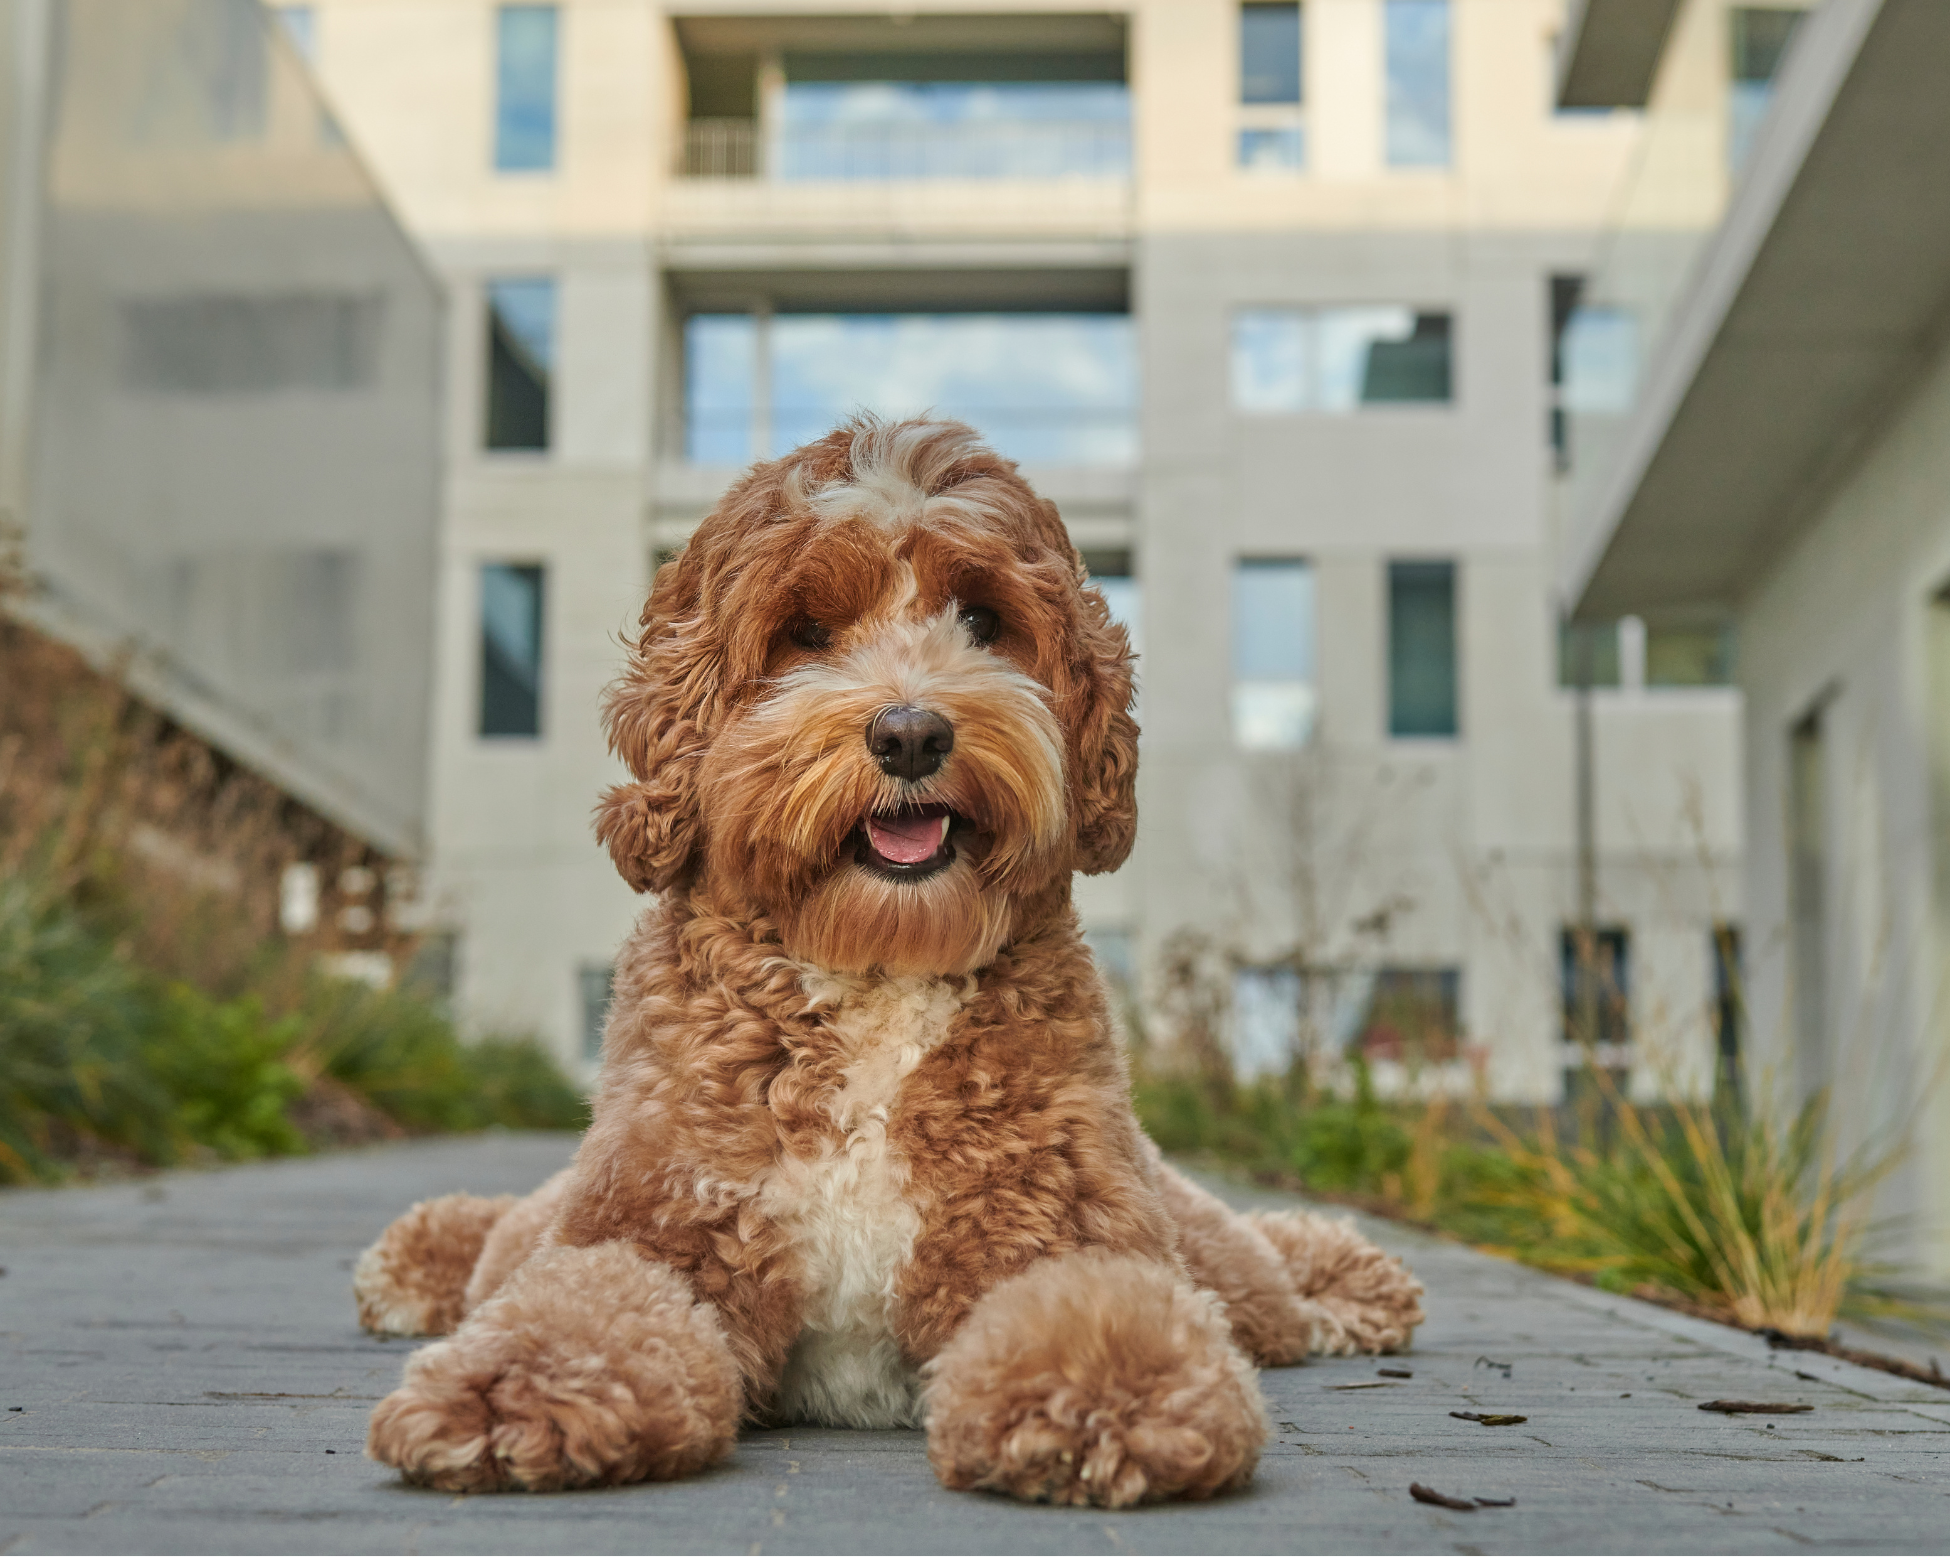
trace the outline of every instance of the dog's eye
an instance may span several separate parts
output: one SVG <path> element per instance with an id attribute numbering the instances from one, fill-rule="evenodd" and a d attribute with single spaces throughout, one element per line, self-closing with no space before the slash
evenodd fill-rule
<path id="1" fill-rule="evenodd" d="M 793 619 L 788 628 L 788 635 L 794 644 L 804 649 L 816 651 L 826 648 L 830 642 L 829 630 L 810 617 L 800 616 Z"/>
<path id="2" fill-rule="evenodd" d="M 985 645 L 995 640 L 1001 629 L 1001 620 L 995 611 L 987 607 L 977 605 L 965 607 L 960 614 L 960 621 L 976 644 Z"/>

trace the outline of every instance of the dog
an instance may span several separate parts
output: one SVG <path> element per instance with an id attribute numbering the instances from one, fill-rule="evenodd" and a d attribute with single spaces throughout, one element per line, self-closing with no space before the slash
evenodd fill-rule
<path id="1" fill-rule="evenodd" d="M 596 831 L 632 888 L 655 895 L 620 955 L 592 1120 L 572 1165 L 524 1200 L 451 1196 L 415 1205 L 359 1259 L 353 1284 L 361 1322 L 377 1334 L 436 1335 L 373 1414 L 367 1452 L 414 1482 L 457 1491 L 554 1489 L 682 1477 L 729 1454 L 741 1421 L 926 1428 L 928 1457 L 942 1484 L 1076 1506 L 1206 1497 L 1247 1483 L 1268 1430 L 1254 1366 L 1406 1346 L 1422 1316 L 1419 1282 L 1345 1223 L 1305 1211 L 1238 1215 L 1164 1162 L 1133 1116 L 1126 1061 L 1071 903 L 1072 873 L 1115 870 L 1131 849 L 1136 821 L 1132 654 L 1052 506 L 961 423 L 861 418 L 743 476 L 658 576 L 604 713 L 610 744 L 634 777 L 601 798 Z"/>

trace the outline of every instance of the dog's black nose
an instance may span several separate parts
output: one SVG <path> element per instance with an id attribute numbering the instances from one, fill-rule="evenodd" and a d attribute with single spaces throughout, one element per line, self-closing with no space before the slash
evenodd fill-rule
<path id="1" fill-rule="evenodd" d="M 954 744 L 953 727 L 945 718 L 931 711 L 911 706 L 900 706 L 882 711 L 870 724 L 867 731 L 868 747 L 885 774 L 907 780 L 918 780 L 936 772 Z"/>

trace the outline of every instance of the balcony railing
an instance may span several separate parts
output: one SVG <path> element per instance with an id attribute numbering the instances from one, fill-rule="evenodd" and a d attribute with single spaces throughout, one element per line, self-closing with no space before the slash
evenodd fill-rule
<path id="1" fill-rule="evenodd" d="M 741 119 L 701 119 L 688 121 L 678 174 L 691 178 L 767 178 L 783 181 L 847 181 L 1126 178 L 1131 170 L 1131 142 L 1128 122 L 1083 120 L 1003 120 L 954 123 L 865 122 L 785 126 L 763 136 L 756 121 Z"/>

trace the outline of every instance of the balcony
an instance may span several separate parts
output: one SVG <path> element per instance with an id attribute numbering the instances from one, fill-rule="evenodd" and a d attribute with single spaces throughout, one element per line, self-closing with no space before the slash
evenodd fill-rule
<path id="1" fill-rule="evenodd" d="M 1123 180 L 1131 173 L 1131 137 L 1128 121 L 1098 119 L 922 123 L 900 120 L 787 125 L 768 135 L 750 119 L 701 119 L 688 122 L 676 174 L 689 179 L 772 179 L 789 183 L 921 180 Z"/>

